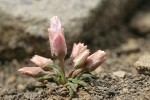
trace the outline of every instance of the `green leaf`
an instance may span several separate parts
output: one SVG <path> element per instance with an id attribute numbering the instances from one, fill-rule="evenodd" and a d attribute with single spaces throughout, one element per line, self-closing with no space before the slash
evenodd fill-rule
<path id="1" fill-rule="evenodd" d="M 52 66 L 56 69 L 60 71 L 61 72 L 63 72 L 61 68 L 59 66 L 52 64 L 54 65 L 50 65 Z"/>
<path id="2" fill-rule="evenodd" d="M 74 93 L 73 89 L 69 86 L 66 87 L 69 89 L 69 95 L 70 95 L 69 99 L 71 100 L 73 98 L 74 94 Z"/>
<path id="3" fill-rule="evenodd" d="M 80 77 L 86 72 L 83 72 L 79 74 L 75 79 L 80 79 Z"/>
<path id="4" fill-rule="evenodd" d="M 70 78 L 69 80 L 76 84 L 82 85 L 83 87 L 87 86 L 87 82 L 86 84 L 85 82 L 81 80 L 73 79 Z"/>
<path id="5" fill-rule="evenodd" d="M 71 87 L 75 93 L 77 90 L 78 85 L 76 84 L 74 84 L 70 82 L 66 83 L 66 85 Z"/>
<path id="6" fill-rule="evenodd" d="M 44 76 L 42 77 L 36 78 L 37 81 L 42 82 L 45 80 L 48 80 L 53 78 L 53 76 L 46 75 L 48 76 Z"/>
<path id="7" fill-rule="evenodd" d="M 65 84 L 66 82 L 65 76 L 63 71 L 59 66 L 55 65 L 50 65 L 52 66 L 59 71 L 59 72 L 61 76 L 60 78 L 61 82 L 58 83 L 61 84 L 59 83 Z"/>

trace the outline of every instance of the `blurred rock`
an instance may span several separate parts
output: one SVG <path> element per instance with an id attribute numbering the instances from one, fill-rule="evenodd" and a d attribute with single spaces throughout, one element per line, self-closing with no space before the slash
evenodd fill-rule
<path id="1" fill-rule="evenodd" d="M 131 20 L 130 24 L 131 28 L 135 30 L 137 32 L 142 35 L 145 35 L 150 33 L 150 9 L 149 11 L 150 7 L 150 1 L 146 1 L 145 5 L 141 7 L 133 17 Z"/>
<path id="2" fill-rule="evenodd" d="M 126 88 L 124 88 L 122 89 L 123 93 L 129 93 L 129 90 Z"/>
<path id="3" fill-rule="evenodd" d="M 52 16 L 56 15 L 61 19 L 62 25 L 65 29 L 65 34 L 67 39 L 68 49 L 68 53 L 70 53 L 71 48 L 74 41 L 77 42 L 79 41 L 84 42 L 92 48 L 92 50 L 102 48 L 102 49 L 116 46 L 126 39 L 127 37 L 131 35 L 128 28 L 125 24 L 126 20 L 138 7 L 144 0 L 115 0 L 117 1 L 111 0 L 69 0 L 65 1 L 57 0 L 19 0 L 15 1 L 5 0 L 0 0 L 0 23 L 1 21 L 0 28 L 0 61 L 10 60 L 14 58 L 21 60 L 27 57 L 31 57 L 35 54 L 41 55 L 46 57 L 50 57 L 49 45 L 48 40 L 47 33 L 47 29 L 49 26 L 49 20 Z M 91 11 L 91 13 L 88 12 Z"/>
<path id="4" fill-rule="evenodd" d="M 128 39 L 127 43 L 122 44 L 121 46 L 117 51 L 117 52 L 119 55 L 122 54 L 126 54 L 135 53 L 139 51 L 140 51 L 140 49 L 139 45 L 136 40 L 132 39 Z"/>
<path id="5" fill-rule="evenodd" d="M 79 32 L 81 28 L 82 18 L 88 16 L 89 12 L 89 10 L 95 7 L 101 0 L 81 0 L 83 1 L 77 0 L 69 0 L 65 1 L 57 0 L 19 0 L 15 1 L 5 0 L 0 0 L 0 23 L 1 21 L 0 28 L 0 58 L 1 61 L 10 60 L 14 58 L 21 60 L 23 58 L 31 56 L 36 53 L 37 54 L 50 57 L 48 56 L 50 55 L 49 46 L 47 33 L 47 29 L 49 26 L 49 19 L 53 16 L 57 15 L 60 19 L 62 23 L 62 25 L 65 29 L 65 34 L 68 39 L 66 40 L 70 42 L 69 40 L 73 40 L 73 38 L 70 38 L 75 34 L 79 33 Z"/>
<path id="6" fill-rule="evenodd" d="M 139 72 L 139 73 L 146 74 L 150 75 L 150 55 L 149 54 L 141 56 L 137 62 L 134 63 L 136 64 L 134 64 L 136 68 Z"/>
<path id="7" fill-rule="evenodd" d="M 24 30 L 28 32 L 33 35 L 38 36 L 47 37 L 47 27 L 49 27 L 49 20 L 52 16 L 56 16 L 60 17 L 63 26 L 66 27 L 71 28 L 71 26 L 74 26 L 79 19 L 84 17 L 88 15 L 88 11 L 96 6 L 98 2 L 102 1 L 100 0 L 92 0 L 94 1 L 88 0 L 82 0 L 84 1 L 76 0 L 75 1 L 73 0 L 64 1 L 58 0 L 50 0 L 52 1 L 46 0 L 21 0 L 13 1 L 5 0 L 1 0 L 0 2 L 0 6 L 1 10 L 8 14 L 9 14 L 16 19 L 20 21 L 27 22 L 28 24 L 26 28 Z M 69 33 L 72 34 L 74 33 Z"/>
<path id="8" fill-rule="evenodd" d="M 103 68 L 99 66 L 95 71 L 94 69 L 94 73 L 98 76 L 100 75 L 103 70 Z"/>
<path id="9" fill-rule="evenodd" d="M 40 82 L 35 82 L 34 86 L 35 88 L 39 88 L 46 87 L 46 85 Z"/>
<path id="10" fill-rule="evenodd" d="M 18 84 L 17 87 L 18 90 L 21 91 L 25 90 L 26 88 L 26 86 L 22 84 Z"/>
<path id="11" fill-rule="evenodd" d="M 135 13 L 137 9 L 139 9 L 138 7 L 143 5 L 143 2 L 147 1 L 145 0 L 107 0 L 103 0 L 96 8 L 91 11 L 90 16 L 87 17 L 84 21 L 83 28 L 81 34 L 81 41 L 83 41 L 87 44 L 91 46 L 90 47 L 93 51 L 100 48 L 102 49 L 106 49 L 115 47 L 119 45 L 127 40 L 127 38 L 132 37 L 133 33 L 132 35 L 129 28 L 126 24 L 127 24 L 130 17 L 134 15 L 132 14 Z"/>
<path id="12" fill-rule="evenodd" d="M 6 82 L 9 84 L 11 84 L 15 82 L 16 80 L 16 76 L 13 75 L 9 77 L 8 78 Z"/>
<path id="13" fill-rule="evenodd" d="M 24 94 L 24 99 L 31 100 L 35 99 L 38 95 L 38 94 L 33 92 L 32 94 L 29 92 L 28 92 Z"/>
<path id="14" fill-rule="evenodd" d="M 140 12 L 142 13 L 138 13 L 133 19 L 131 23 L 131 27 L 139 32 L 139 33 L 145 35 L 143 34 L 147 34 L 150 33 L 150 12 L 144 12 L 146 13 Z"/>
<path id="15" fill-rule="evenodd" d="M 88 92 L 86 91 L 80 90 L 78 93 L 80 99 L 82 97 L 83 100 L 91 100 L 92 98 Z"/>
<path id="16" fill-rule="evenodd" d="M 113 72 L 113 75 L 121 78 L 124 78 L 126 73 L 123 71 L 115 71 L 117 72 Z"/>

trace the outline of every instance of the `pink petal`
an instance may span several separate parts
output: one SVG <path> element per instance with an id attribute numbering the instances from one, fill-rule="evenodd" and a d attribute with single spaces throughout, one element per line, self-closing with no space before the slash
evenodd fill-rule
<path id="1" fill-rule="evenodd" d="M 101 60 L 98 60 L 94 62 L 90 65 L 88 66 L 88 70 L 91 71 L 93 71 L 101 65 L 106 59 L 106 57 L 102 57 L 104 58 L 101 58 Z"/>
<path id="2" fill-rule="evenodd" d="M 63 59 L 65 56 L 67 52 L 66 42 L 65 39 L 64 34 L 64 30 L 65 29 L 61 28 L 61 23 L 57 16 L 55 16 L 51 18 L 50 21 L 51 25 L 50 23 L 50 28 L 48 29 L 49 35 L 50 47 L 52 56 L 57 56 L 55 57 L 59 58 Z"/>
<path id="3" fill-rule="evenodd" d="M 48 28 L 48 33 L 49 39 L 53 40 L 53 39 L 58 33 L 57 34 L 53 28 Z"/>
<path id="4" fill-rule="evenodd" d="M 41 56 L 36 55 L 31 59 L 30 60 L 38 66 L 45 70 L 52 70 L 53 67 L 50 65 L 53 65 L 53 61 L 52 60 Z"/>
<path id="5" fill-rule="evenodd" d="M 93 71 L 103 63 L 106 59 L 106 55 L 104 51 L 98 50 L 98 51 L 94 53 L 87 58 L 85 66 L 88 71 Z"/>
<path id="6" fill-rule="evenodd" d="M 77 44 L 75 43 L 74 43 L 72 51 L 70 58 L 73 60 L 78 54 L 79 48 L 77 48 Z"/>
<path id="7" fill-rule="evenodd" d="M 48 64 L 53 64 L 53 61 L 50 59 L 37 55 L 35 55 L 31 60 L 30 58 L 31 61 L 40 67 L 46 66 Z"/>
<path id="8" fill-rule="evenodd" d="M 74 64 L 74 69 L 76 69 L 82 67 L 84 66 L 82 65 L 84 65 L 86 60 L 90 53 L 89 50 L 87 50 L 83 52 L 79 55 L 73 60 Z"/>
<path id="9" fill-rule="evenodd" d="M 79 68 L 81 69 L 77 69 L 72 73 L 71 78 L 75 78 L 76 77 L 83 72 L 84 72 L 84 68 Z"/>
<path id="10" fill-rule="evenodd" d="M 74 44 L 73 47 L 72 52 L 70 58 L 72 61 L 74 59 L 83 52 L 87 50 L 88 50 L 86 45 L 85 47 L 83 43 L 77 43 L 79 44 Z"/>
<path id="11" fill-rule="evenodd" d="M 48 74 L 48 72 L 44 71 L 42 68 L 38 67 L 24 67 L 18 70 L 19 71 L 23 74 L 33 77 L 41 77 Z"/>
<path id="12" fill-rule="evenodd" d="M 67 53 L 66 43 L 64 37 L 63 37 L 59 34 L 54 38 L 53 43 L 53 48 L 55 55 L 59 57 L 60 58 L 64 58 Z"/>

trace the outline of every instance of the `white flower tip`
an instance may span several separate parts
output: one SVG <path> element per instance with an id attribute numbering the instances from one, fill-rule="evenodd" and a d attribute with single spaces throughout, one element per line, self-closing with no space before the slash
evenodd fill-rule
<path id="1" fill-rule="evenodd" d="M 50 28 L 54 29 L 55 32 L 61 32 L 61 23 L 58 17 L 57 16 L 53 16 L 50 20 Z"/>
<path id="2" fill-rule="evenodd" d="M 105 55 L 106 53 L 103 51 L 101 51 L 101 54 Z"/>
<path id="3" fill-rule="evenodd" d="M 33 58 L 32 58 L 29 60 L 33 62 Z"/>
<path id="4" fill-rule="evenodd" d="M 58 16 L 54 16 L 50 19 L 58 19 Z"/>
<path id="5" fill-rule="evenodd" d="M 59 18 L 57 16 L 53 16 L 50 20 L 51 24 L 59 24 L 60 22 Z"/>
<path id="6" fill-rule="evenodd" d="M 23 69 L 18 69 L 19 72 L 23 71 L 21 70 Z"/>
<path id="7" fill-rule="evenodd" d="M 50 22 L 55 21 L 58 17 L 57 16 L 53 16 L 50 20 Z"/>
<path id="8" fill-rule="evenodd" d="M 75 46 L 78 44 L 74 43 L 74 47 Z"/>
<path id="9" fill-rule="evenodd" d="M 34 55 L 34 57 L 38 56 L 39 55 Z"/>
<path id="10" fill-rule="evenodd" d="M 26 70 L 22 68 L 17 70 L 23 74 L 28 73 L 33 73 L 30 71 Z"/>

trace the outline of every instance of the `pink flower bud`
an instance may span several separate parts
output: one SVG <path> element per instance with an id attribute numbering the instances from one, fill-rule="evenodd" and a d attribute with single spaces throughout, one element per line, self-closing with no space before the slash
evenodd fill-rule
<path id="1" fill-rule="evenodd" d="M 64 35 L 64 30 L 65 29 L 61 28 L 61 23 L 57 16 L 55 16 L 51 18 L 50 21 L 50 28 L 48 29 L 49 35 L 50 47 L 52 56 L 55 56 L 60 59 L 64 59 L 66 54 L 67 54 L 67 50 L 66 43 Z"/>
<path id="2" fill-rule="evenodd" d="M 74 44 L 76 43 L 74 43 L 72 51 L 70 58 L 72 60 L 73 60 L 80 54 L 86 50 L 87 50 L 87 46 L 83 46 L 85 45 L 82 43 Z"/>
<path id="3" fill-rule="evenodd" d="M 76 77 L 83 72 L 84 72 L 84 68 L 79 68 L 81 69 L 77 69 L 72 73 L 71 78 L 75 78 Z"/>
<path id="4" fill-rule="evenodd" d="M 86 61 L 85 66 L 86 70 L 90 72 L 93 71 L 103 63 L 106 59 L 106 55 L 104 51 L 98 50 L 98 51 L 89 56 Z"/>
<path id="5" fill-rule="evenodd" d="M 19 71 L 23 74 L 33 77 L 37 78 L 35 77 L 41 77 L 50 73 L 45 71 L 40 67 L 24 67 L 18 70 Z"/>
<path id="6" fill-rule="evenodd" d="M 51 70 L 53 68 L 49 65 L 53 65 L 53 61 L 52 60 L 41 56 L 36 55 L 31 59 L 30 60 L 38 66 L 45 70 Z"/>
<path id="7" fill-rule="evenodd" d="M 86 50 L 84 51 L 80 54 L 73 60 L 74 64 L 74 69 L 77 69 L 83 67 L 83 65 L 84 65 L 86 60 L 90 53 L 89 50 Z"/>

